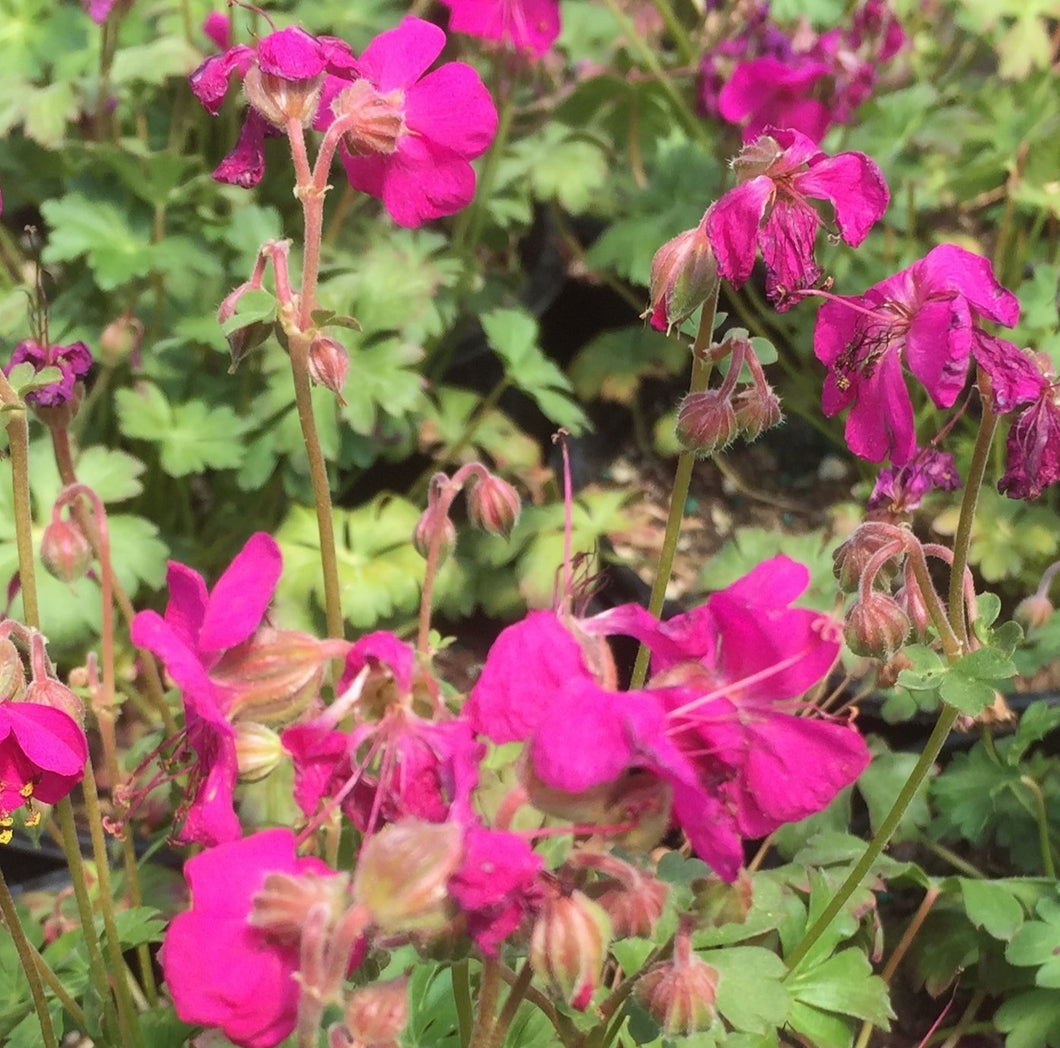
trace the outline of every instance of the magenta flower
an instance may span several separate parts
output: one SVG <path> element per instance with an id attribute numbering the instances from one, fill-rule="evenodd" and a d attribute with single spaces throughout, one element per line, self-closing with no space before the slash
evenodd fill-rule
<path id="1" fill-rule="evenodd" d="M 26 402 L 41 407 L 54 407 L 69 403 L 73 399 L 76 383 L 86 376 L 93 362 L 91 353 L 85 343 L 79 341 L 65 346 L 57 345 L 43 345 L 32 339 L 17 343 L 8 364 L 3 370 L 7 376 L 18 363 L 29 362 L 37 373 L 48 367 L 57 367 L 61 373 L 59 380 L 47 386 L 28 392 L 25 398 Z"/>
<path id="2" fill-rule="evenodd" d="M 176 1011 L 181 1021 L 220 1028 L 231 1041 L 243 1048 L 273 1048 L 295 1028 L 300 988 L 295 976 L 300 967 L 299 943 L 276 937 L 250 923 L 254 895 L 262 890 L 268 874 L 335 876 L 334 872 L 318 859 L 296 857 L 294 835 L 289 829 L 271 829 L 206 850 L 187 861 L 184 872 L 192 894 L 192 908 L 176 916 L 170 924 L 159 956 Z"/>
<path id="3" fill-rule="evenodd" d="M 457 211 L 469 204 L 475 192 L 475 173 L 469 162 L 487 150 L 497 129 L 497 114 L 491 98 L 472 66 L 453 61 L 426 73 L 445 45 L 445 34 L 436 25 L 408 16 L 399 26 L 376 37 L 356 62 L 355 73 L 328 77 L 316 126 L 324 130 L 336 119 L 344 119 L 349 126 L 339 152 L 351 186 L 381 200 L 397 224 L 410 228 Z"/>
<path id="4" fill-rule="evenodd" d="M 815 143 L 820 142 L 833 120 L 831 110 L 816 97 L 817 89 L 830 75 L 830 67 L 823 62 L 807 59 L 791 64 L 775 57 L 765 56 L 738 64 L 719 94 L 717 105 L 719 113 L 726 121 L 743 128 L 744 142 L 751 142 L 772 127 L 794 129 Z"/>
<path id="5" fill-rule="evenodd" d="M 24 805 L 32 806 L 33 801 L 52 804 L 64 798 L 82 778 L 88 755 L 87 739 L 79 724 L 68 714 L 59 709 L 34 702 L 10 701 L 0 703 L 0 844 L 10 838 L 11 814 Z"/>
<path id="6" fill-rule="evenodd" d="M 105 22 L 114 8 L 119 4 L 120 0 L 82 0 L 82 5 L 92 20 L 101 25 Z"/>
<path id="7" fill-rule="evenodd" d="M 953 245 L 940 245 L 918 262 L 873 286 L 861 297 L 837 297 L 825 302 L 819 311 L 815 334 L 815 354 L 829 369 L 822 397 L 824 412 L 830 417 L 849 407 L 845 440 L 852 451 L 873 462 L 889 457 L 894 465 L 903 466 L 913 455 L 916 445 L 912 403 L 903 375 L 906 367 L 923 386 L 938 407 L 951 407 L 964 386 L 972 353 L 982 354 L 985 368 L 1002 376 L 1002 370 L 989 358 L 996 345 L 982 339 L 976 321 L 991 320 L 1011 327 L 1019 317 L 1019 305 L 1014 295 L 999 285 L 987 259 Z M 1021 395 L 1018 385 L 1009 395 Z"/>
<path id="8" fill-rule="evenodd" d="M 451 11 L 449 30 L 485 40 L 498 42 L 538 58 L 546 53 L 560 34 L 560 12 L 557 0 L 441 0 Z"/>
<path id="9" fill-rule="evenodd" d="M 233 794 L 238 774 L 234 729 L 230 721 L 235 693 L 226 685 L 211 678 L 211 671 L 218 667 L 227 652 L 248 640 L 259 627 L 281 573 L 282 559 L 275 541 L 266 533 L 254 533 L 210 592 L 199 574 L 183 564 L 170 561 L 167 574 L 169 600 L 163 617 L 152 611 L 138 612 L 131 627 L 132 642 L 157 654 L 183 695 L 186 739 L 196 756 L 189 773 L 187 815 L 178 839 L 211 845 L 240 838 L 241 829 L 233 807 Z"/>
<path id="10" fill-rule="evenodd" d="M 745 147 L 733 163 L 742 182 L 724 194 L 708 211 L 706 222 L 720 273 L 737 287 L 750 278 L 758 245 L 767 269 L 767 291 L 781 309 L 788 293 L 813 285 L 823 273 L 813 254 L 818 229 L 824 223 L 808 200 L 821 199 L 832 203 L 839 234 L 846 243 L 857 247 L 886 209 L 889 193 L 881 172 L 872 160 L 859 152 L 847 152 L 828 157 L 807 137 L 797 131 L 772 128 L 768 135 Z"/>
<path id="11" fill-rule="evenodd" d="M 867 502 L 868 510 L 887 509 L 890 514 L 910 514 L 919 507 L 925 495 L 934 490 L 952 491 L 958 489 L 961 483 L 954 456 L 950 453 L 930 447 L 918 450 L 902 467 L 893 466 L 880 470 L 872 492 Z"/>
<path id="12" fill-rule="evenodd" d="M 222 51 L 227 51 L 232 47 L 231 38 L 232 38 L 231 21 L 228 15 L 219 11 L 213 11 L 208 14 L 202 25 L 202 32 Z"/>
<path id="13" fill-rule="evenodd" d="M 261 37 L 255 48 L 239 45 L 206 59 L 188 79 L 193 92 L 207 111 L 216 116 L 228 91 L 233 75 L 242 80 L 251 105 L 236 147 L 213 173 L 215 180 L 248 188 L 260 182 L 264 170 L 264 141 L 267 136 L 278 134 L 292 118 L 307 126 L 316 116 L 325 73 L 348 74 L 354 69 L 353 53 L 344 42 L 330 37 L 315 38 L 298 27 L 289 27 Z"/>
<path id="14" fill-rule="evenodd" d="M 825 676 L 840 647 L 840 626 L 825 615 L 788 606 L 808 585 L 807 569 L 779 556 L 708 600 L 704 607 L 661 624 L 637 606 L 624 606 L 577 624 L 588 634 L 628 633 L 652 648 L 654 677 L 648 688 L 621 694 L 597 682 L 581 645 L 555 616 L 539 611 L 504 631 L 495 643 L 464 710 L 474 726 L 496 742 L 526 739 L 533 772 L 544 785 L 576 796 L 612 783 L 616 789 L 630 771 L 650 772 L 672 791 L 674 821 L 685 831 L 696 853 L 726 879 L 734 879 L 742 862 L 742 837 L 757 837 L 823 808 L 862 771 L 869 757 L 862 738 L 847 725 L 797 715 L 798 697 Z"/>
<path id="15" fill-rule="evenodd" d="M 471 794 L 478 782 L 478 767 L 485 751 L 465 719 L 427 720 L 413 712 L 414 699 L 424 699 L 421 686 L 434 684 L 414 677 L 415 654 L 412 648 L 388 632 L 376 632 L 360 639 L 350 650 L 338 689 L 339 699 L 314 719 L 288 728 L 282 734 L 283 745 L 293 757 L 295 772 L 294 798 L 306 816 L 312 815 L 324 799 L 340 798 L 343 811 L 362 832 L 371 833 L 406 816 L 437 823 L 449 820 L 466 821 L 471 817 Z M 337 725 L 351 712 L 355 715 L 353 728 L 341 731 Z"/>
<path id="16" fill-rule="evenodd" d="M 1011 426 L 1006 443 L 1006 470 L 998 485 L 1000 491 L 1011 498 L 1032 499 L 1039 497 L 1044 487 L 1060 482 L 1060 406 L 1057 386 L 1042 378 L 1038 397 L 1020 413 Z"/>

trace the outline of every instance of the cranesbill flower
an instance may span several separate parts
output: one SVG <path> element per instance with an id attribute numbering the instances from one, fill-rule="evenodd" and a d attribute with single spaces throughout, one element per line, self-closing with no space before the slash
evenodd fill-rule
<path id="1" fill-rule="evenodd" d="M 157 654 L 181 691 L 184 704 L 186 740 L 197 757 L 189 773 L 187 817 L 178 839 L 211 845 L 240 838 L 242 832 L 232 804 L 238 772 L 234 728 L 230 720 L 234 694 L 230 688 L 210 677 L 227 652 L 248 640 L 259 627 L 281 573 L 282 561 L 278 546 L 268 534 L 255 533 L 209 592 L 201 575 L 185 565 L 170 561 L 167 573 L 169 599 L 163 617 L 152 611 L 139 612 L 131 623 L 132 642 Z"/>
<path id="2" fill-rule="evenodd" d="M 796 131 L 770 128 L 767 134 L 744 148 L 733 163 L 741 183 L 724 194 L 710 209 L 705 219 L 720 274 L 738 287 L 751 276 L 757 245 L 767 268 L 767 293 L 783 309 L 788 293 L 813 285 L 823 273 L 813 254 L 817 232 L 823 221 L 809 201 L 816 198 L 832 203 L 839 234 L 846 243 L 857 247 L 885 210 L 890 196 L 881 171 L 868 156 L 854 151 L 828 156 L 819 150 L 810 138 Z"/>
<path id="3" fill-rule="evenodd" d="M 753 141 L 771 127 L 796 129 L 814 142 L 820 142 L 832 121 L 831 111 L 814 95 L 818 86 L 828 78 L 831 71 L 828 64 L 808 58 L 794 64 L 769 55 L 738 64 L 720 92 L 717 104 L 719 113 L 727 122 L 743 127 L 744 141 Z"/>
<path id="4" fill-rule="evenodd" d="M 1043 379 L 1038 397 L 1016 417 L 1009 431 L 1006 447 L 1006 470 L 998 485 L 999 490 L 1011 498 L 1028 499 L 1038 498 L 1045 487 L 1060 481 L 1060 408 L 1057 386 Z"/>
<path id="5" fill-rule="evenodd" d="M 318 859 L 296 857 L 294 835 L 289 829 L 271 829 L 203 851 L 186 862 L 185 873 L 192 895 L 192 908 L 176 916 L 169 927 L 159 956 L 177 1014 L 182 1021 L 220 1028 L 231 1041 L 243 1048 L 271 1048 L 289 1035 L 296 1023 L 300 986 L 295 977 L 300 968 L 299 940 L 276 935 L 251 923 L 255 895 L 262 891 L 270 874 L 334 878 L 336 873 Z"/>
<path id="6" fill-rule="evenodd" d="M 34 801 L 51 804 L 63 799 L 82 778 L 88 755 L 87 739 L 79 724 L 65 711 L 35 702 L 8 701 L 0 703 L 0 844 L 10 839 L 11 813 L 24 806 L 32 807 Z"/>
<path id="7" fill-rule="evenodd" d="M 560 33 L 560 12 L 557 0 L 441 0 L 451 11 L 449 30 L 486 40 L 499 42 L 539 58 L 548 51 Z"/>
<path id="8" fill-rule="evenodd" d="M 961 482 L 954 457 L 951 453 L 929 447 L 919 450 L 901 467 L 893 466 L 881 469 L 866 506 L 870 510 L 886 509 L 891 514 L 910 514 L 919 507 L 925 495 L 934 490 L 952 491 L 960 487 Z"/>
<path id="9" fill-rule="evenodd" d="M 352 71 L 327 78 L 316 128 L 325 129 L 338 118 L 347 126 L 339 154 L 352 187 L 380 199 L 400 226 L 414 227 L 464 208 L 475 192 L 475 173 L 469 162 L 486 151 L 498 126 L 495 107 L 477 72 L 466 63 L 449 62 L 427 73 L 445 45 L 445 33 L 434 24 L 409 16 L 399 26 L 376 37 L 357 60 Z"/>
<path id="10" fill-rule="evenodd" d="M 819 310 L 815 334 L 815 354 L 828 369 L 821 403 L 828 417 L 850 407 L 846 428 L 846 443 L 855 454 L 876 462 L 889 456 L 894 465 L 905 465 L 917 448 L 912 404 L 905 380 L 905 367 L 922 384 L 938 407 L 951 407 L 964 386 L 971 357 L 981 335 L 976 322 L 988 319 L 1011 327 L 1019 317 L 1019 304 L 1014 295 L 999 284 L 987 259 L 952 244 L 938 246 L 920 261 L 871 287 L 863 296 L 830 298 Z M 985 365 L 994 367 L 983 351 Z"/>
<path id="11" fill-rule="evenodd" d="M 79 341 L 65 346 L 42 344 L 30 338 L 17 344 L 8 364 L 3 370 L 5 375 L 10 375 L 12 369 L 19 363 L 30 362 L 37 373 L 48 367 L 57 367 L 62 375 L 56 382 L 27 393 L 25 397 L 27 403 L 42 407 L 54 407 L 69 403 L 73 399 L 76 383 L 87 374 L 92 364 L 92 355 L 85 343 Z"/>

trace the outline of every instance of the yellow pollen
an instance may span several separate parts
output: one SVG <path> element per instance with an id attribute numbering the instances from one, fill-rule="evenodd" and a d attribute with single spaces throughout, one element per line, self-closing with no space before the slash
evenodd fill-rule
<path id="1" fill-rule="evenodd" d="M 38 808 L 27 815 L 24 821 L 24 826 L 27 828 L 34 828 L 40 824 L 42 815 L 41 811 Z"/>
<path id="2" fill-rule="evenodd" d="M 27 782 L 20 788 L 19 793 L 21 797 L 28 798 L 32 797 L 34 789 L 34 784 L 31 782 Z"/>
<path id="3" fill-rule="evenodd" d="M 9 844 L 13 837 L 13 832 L 9 829 L 0 830 L 0 846 Z"/>

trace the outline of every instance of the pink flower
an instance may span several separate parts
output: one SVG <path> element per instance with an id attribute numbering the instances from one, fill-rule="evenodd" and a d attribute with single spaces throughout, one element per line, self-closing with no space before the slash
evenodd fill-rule
<path id="1" fill-rule="evenodd" d="M 213 11 L 208 14 L 202 25 L 202 31 L 222 52 L 231 49 L 231 20 L 227 14 L 217 11 Z"/>
<path id="2" fill-rule="evenodd" d="M 815 143 L 820 142 L 832 121 L 832 113 L 815 95 L 815 89 L 831 75 L 828 64 L 810 59 L 791 64 L 769 55 L 738 64 L 720 92 L 717 105 L 723 119 L 743 128 L 744 142 L 753 141 L 771 127 L 795 129 Z"/>
<path id="3" fill-rule="evenodd" d="M 999 490 L 1011 498 L 1030 499 L 1039 497 L 1044 487 L 1060 482 L 1060 406 L 1057 399 L 1057 386 L 1042 378 L 1038 398 L 1020 413 L 1011 426 L 1006 444 L 1006 471 L 998 485 Z"/>
<path id="4" fill-rule="evenodd" d="M 334 872 L 316 858 L 297 858 L 293 833 L 287 829 L 272 829 L 204 851 L 186 862 L 185 873 L 192 895 L 192 908 L 172 919 L 159 956 L 177 1014 L 182 1021 L 220 1028 L 231 1041 L 243 1048 L 273 1048 L 295 1028 L 300 988 L 295 976 L 300 967 L 299 942 L 276 937 L 250 923 L 254 895 L 262 890 L 267 874 L 335 876 Z"/>
<path id="5" fill-rule="evenodd" d="M 919 507 L 925 495 L 934 490 L 952 491 L 959 489 L 961 482 L 953 454 L 930 447 L 918 450 L 906 464 L 900 467 L 893 466 L 881 470 L 867 503 L 868 510 L 886 509 L 890 514 L 910 514 Z"/>
<path id="6" fill-rule="evenodd" d="M 139 612 L 131 623 L 132 642 L 157 654 L 181 691 L 184 703 L 186 740 L 197 756 L 189 774 L 187 817 L 178 839 L 210 845 L 239 838 L 242 832 L 232 804 L 238 772 L 234 729 L 229 719 L 234 696 L 230 688 L 210 677 L 227 653 L 249 639 L 259 626 L 281 573 L 282 559 L 275 541 L 266 533 L 255 533 L 209 592 L 200 574 L 182 564 L 170 561 L 167 574 L 169 600 L 163 617 L 152 611 Z"/>
<path id="7" fill-rule="evenodd" d="M 120 0 L 82 0 L 82 5 L 93 21 L 100 25 L 105 22 L 114 8 L 119 4 Z"/>
<path id="8" fill-rule="evenodd" d="M 471 794 L 478 782 L 478 765 L 486 751 L 464 719 L 427 720 L 413 712 L 414 701 L 424 699 L 421 685 L 434 686 L 414 676 L 415 652 L 391 634 L 379 631 L 360 639 L 350 650 L 338 692 L 340 698 L 316 718 L 284 730 L 281 741 L 295 761 L 295 801 L 308 817 L 324 799 L 341 798 L 342 810 L 362 832 L 371 833 L 406 816 L 439 823 L 451 818 L 461 822 L 471 818 Z M 339 731 L 338 724 L 351 712 L 355 715 L 353 728 Z"/>
<path id="9" fill-rule="evenodd" d="M 451 11 L 449 30 L 486 40 L 496 41 L 539 58 L 549 50 L 560 33 L 560 14 L 557 0 L 441 0 Z"/>
<path id="10" fill-rule="evenodd" d="M 808 200 L 823 199 L 832 203 L 839 234 L 846 243 L 857 247 L 885 210 L 890 196 L 881 172 L 870 158 L 854 151 L 829 156 L 818 150 L 812 140 L 796 131 L 771 128 L 768 135 L 745 147 L 733 163 L 742 183 L 723 195 L 710 209 L 705 220 L 721 275 L 738 287 L 751 276 L 757 244 L 767 268 L 767 291 L 782 309 L 786 294 L 813 285 L 823 273 L 813 256 L 817 230 L 824 223 Z"/>
<path id="11" fill-rule="evenodd" d="M 354 73 L 328 77 L 316 127 L 323 130 L 339 117 L 350 125 L 339 152 L 351 186 L 381 200 L 397 224 L 410 228 L 463 209 L 475 193 L 475 173 L 469 162 L 487 150 L 498 125 L 495 106 L 474 68 L 454 61 L 426 73 L 445 45 L 445 34 L 436 25 L 408 16 L 399 26 L 376 37 L 356 62 Z"/>
<path id="12" fill-rule="evenodd" d="M 862 297 L 829 299 L 819 310 L 815 334 L 815 354 L 829 369 L 822 397 L 824 412 L 830 417 L 849 407 L 845 438 L 850 449 L 862 457 L 877 462 L 889 456 L 895 465 L 905 465 L 917 447 L 912 405 L 904 375 L 905 367 L 922 384 L 938 407 L 951 407 L 965 384 L 969 361 L 981 335 L 975 322 L 985 319 L 1012 326 L 1019 317 L 1019 305 L 1014 295 L 999 285 L 987 259 L 953 245 L 940 245 L 918 262 L 868 289 Z M 987 367 L 1001 372 L 987 356 L 998 348 L 988 342 L 982 350 Z M 1017 387 L 1010 396 L 1021 395 Z"/>
<path id="13" fill-rule="evenodd" d="M 48 367 L 57 367 L 62 375 L 55 383 L 27 392 L 25 399 L 28 403 L 43 407 L 51 407 L 66 404 L 73 399 L 76 383 L 87 374 L 93 362 L 91 352 L 85 343 L 79 341 L 68 345 L 43 345 L 32 339 L 18 342 L 7 366 L 3 370 L 7 376 L 18 363 L 29 362 L 37 373 Z"/>
<path id="14" fill-rule="evenodd" d="M 87 741 L 83 730 L 71 716 L 59 709 L 33 702 L 9 701 L 0 703 L 0 842 L 8 834 L 11 814 L 24 805 L 32 806 L 34 800 L 51 805 L 64 798 L 82 778 L 88 755 Z"/>

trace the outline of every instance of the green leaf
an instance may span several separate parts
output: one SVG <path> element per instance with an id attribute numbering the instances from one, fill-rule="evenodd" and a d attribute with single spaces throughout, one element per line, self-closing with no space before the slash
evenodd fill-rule
<path id="1" fill-rule="evenodd" d="M 121 87 L 137 82 L 160 85 L 172 77 L 186 78 L 200 64 L 202 57 L 198 50 L 182 37 L 165 35 L 149 41 L 141 41 L 136 47 L 123 47 L 116 53 L 111 71 L 111 79 L 114 86 Z"/>
<path id="2" fill-rule="evenodd" d="M 996 700 L 996 682 L 1016 675 L 1016 667 L 1008 655 L 996 648 L 984 647 L 965 654 L 948 669 L 941 681 L 939 690 L 943 700 L 971 717 Z"/>
<path id="3" fill-rule="evenodd" d="M 872 974 L 872 968 L 866 956 L 858 949 L 848 947 L 811 968 L 799 967 L 788 980 L 787 987 L 792 997 L 801 1007 L 792 1009 L 791 1025 L 807 1034 L 820 1027 L 823 1013 L 866 1020 L 883 1029 L 889 1029 L 894 1014 L 890 1005 L 887 986 L 881 978 Z M 846 1044 L 845 1038 L 831 1043 Z"/>
<path id="4" fill-rule="evenodd" d="M 687 364 L 689 359 L 689 349 L 678 340 L 670 338 L 644 324 L 604 332 L 594 338 L 579 351 L 571 364 L 570 376 L 575 390 L 582 400 L 602 399 L 624 404 L 631 403 L 644 380 L 652 378 L 668 377 Z"/>
<path id="5" fill-rule="evenodd" d="M 278 307 L 278 301 L 272 293 L 262 288 L 252 289 L 240 296 L 234 314 L 221 323 L 221 330 L 226 336 L 255 322 L 272 323 L 276 318 Z"/>
<path id="6" fill-rule="evenodd" d="M 46 148 L 53 149 L 59 147 L 63 142 L 67 125 L 78 117 L 79 109 L 79 100 L 72 84 L 66 81 L 58 81 L 43 87 L 35 87 L 25 95 L 24 128 L 26 136 Z"/>
<path id="7" fill-rule="evenodd" d="M 1060 899 L 1042 898 L 1037 907 L 1037 912 L 1041 920 L 1028 921 L 1013 935 L 1005 952 L 1006 961 L 1015 966 L 1036 966 L 1035 983 L 1040 987 L 1060 990 Z"/>
<path id="8" fill-rule="evenodd" d="M 543 124 L 537 133 L 520 140 L 512 149 L 513 155 L 525 157 L 533 193 L 537 199 L 547 201 L 556 200 L 564 210 L 576 215 L 588 211 L 599 198 L 608 181 L 609 163 L 607 152 L 598 141 L 552 119 Z"/>
<path id="9" fill-rule="evenodd" d="M 789 994 L 783 981 L 787 970 L 782 960 L 773 952 L 759 947 L 747 946 L 730 946 L 720 950 L 696 951 L 700 958 L 717 969 L 719 975 L 716 1004 L 719 1012 L 734 1029 L 751 1033 L 765 1034 L 788 1021 Z"/>
<path id="10" fill-rule="evenodd" d="M 999 1031 L 1006 1034 L 1005 1048 L 1060 1048 L 1060 991 L 1049 989 L 1038 989 L 1014 996 L 1003 1002 L 994 1015 L 993 1021 Z"/>
<path id="11" fill-rule="evenodd" d="M 1024 922 L 1025 914 L 1022 906 L 1002 882 L 959 878 L 966 914 L 976 927 L 981 927 L 996 939 L 1010 941 Z"/>

